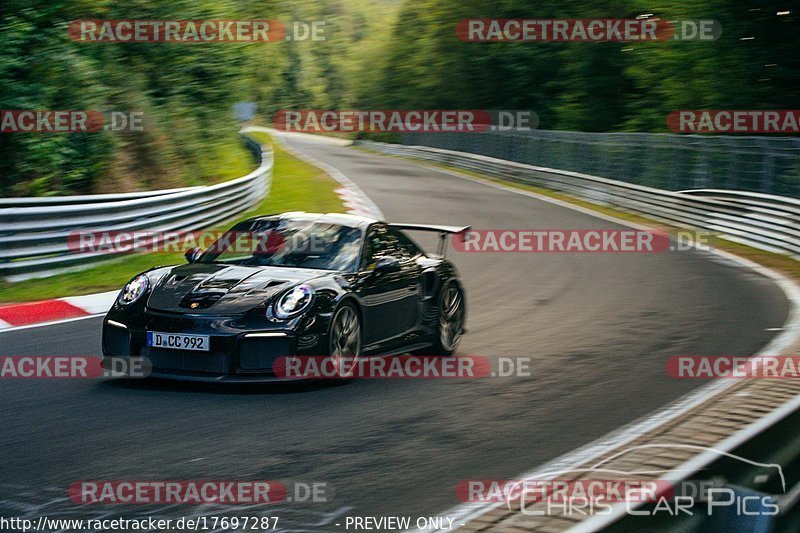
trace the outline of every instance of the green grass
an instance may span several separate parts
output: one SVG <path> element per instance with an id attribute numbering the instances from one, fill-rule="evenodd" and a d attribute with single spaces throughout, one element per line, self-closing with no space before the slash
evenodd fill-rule
<path id="1" fill-rule="evenodd" d="M 123 258 L 101 263 L 88 269 L 14 283 L 0 280 L 0 303 L 22 302 L 94 293 L 118 289 L 134 275 L 155 266 L 177 264 L 184 262 L 182 254 L 168 253 L 139 253 L 127 255 Z M 319 169 L 294 157 L 275 144 L 275 164 L 271 192 L 265 200 L 246 213 L 236 215 L 230 220 L 211 229 L 220 230 L 227 229 L 233 222 L 252 216 L 298 210 L 326 212 L 343 212 L 342 203 L 334 191 L 339 184 Z M 266 145 L 271 142 L 268 135 L 254 132 L 253 136 Z M 235 176 L 239 177 L 252 170 L 252 161 L 248 160 L 243 172 Z"/>

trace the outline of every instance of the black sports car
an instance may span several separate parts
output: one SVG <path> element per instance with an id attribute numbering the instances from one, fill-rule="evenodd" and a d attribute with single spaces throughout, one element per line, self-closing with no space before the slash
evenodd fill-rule
<path id="1" fill-rule="evenodd" d="M 447 235 L 467 231 L 466 227 L 390 224 L 362 216 L 296 212 L 252 218 L 238 223 L 206 251 L 194 250 L 186 253 L 188 265 L 155 268 L 135 277 L 124 287 L 103 323 L 104 365 L 108 366 L 112 358 L 138 356 L 150 361 L 152 377 L 199 381 L 282 381 L 272 366 L 279 357 L 325 356 L 341 360 L 370 355 L 390 355 L 413 351 L 443 355 L 453 353 L 464 331 L 466 311 L 463 287 L 453 263 L 444 258 Z M 438 231 L 441 243 L 437 254 L 425 253 L 404 231 Z"/>

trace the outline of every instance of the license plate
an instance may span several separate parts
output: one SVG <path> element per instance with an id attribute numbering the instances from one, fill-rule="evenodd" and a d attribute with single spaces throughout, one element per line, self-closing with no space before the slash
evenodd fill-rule
<path id="1" fill-rule="evenodd" d="M 209 351 L 210 347 L 210 337 L 206 335 L 198 335 L 156 332 L 147 332 L 147 346 L 172 349 L 200 351 Z"/>

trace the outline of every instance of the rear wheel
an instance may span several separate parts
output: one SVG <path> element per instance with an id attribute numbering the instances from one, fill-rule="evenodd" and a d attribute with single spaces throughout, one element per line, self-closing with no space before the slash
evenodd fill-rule
<path id="1" fill-rule="evenodd" d="M 339 377 L 343 379 L 352 377 L 352 371 L 361 352 L 361 327 L 359 313 L 352 303 L 343 303 L 336 311 L 331 322 L 329 355 Z"/>
<path id="2" fill-rule="evenodd" d="M 438 355 L 450 355 L 454 353 L 463 334 L 466 312 L 464 293 L 457 283 L 451 282 L 443 289 L 439 309 L 438 331 L 435 337 L 433 345 L 433 352 Z"/>

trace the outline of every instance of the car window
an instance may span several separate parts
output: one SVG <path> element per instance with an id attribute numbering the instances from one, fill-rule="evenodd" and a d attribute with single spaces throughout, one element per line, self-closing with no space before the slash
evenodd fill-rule
<path id="1" fill-rule="evenodd" d="M 397 232 L 383 225 L 377 225 L 372 227 L 368 233 L 365 244 L 363 257 L 362 261 L 363 269 L 368 270 L 374 269 L 376 258 L 383 256 L 393 256 L 403 260 L 409 259 L 415 255 L 407 245 L 398 238 Z"/>
<path id="2" fill-rule="evenodd" d="M 246 266 L 279 266 L 347 271 L 352 271 L 357 264 L 361 233 L 358 229 L 339 225 L 305 220 L 267 219 L 268 220 L 251 221 L 238 225 L 224 235 L 199 258 L 199 263 L 222 263 Z"/>
<path id="3" fill-rule="evenodd" d="M 423 252 L 421 250 L 413 241 L 413 240 L 406 235 L 401 231 L 394 228 L 388 227 L 388 232 L 396 238 L 409 257 L 415 257 Z"/>

